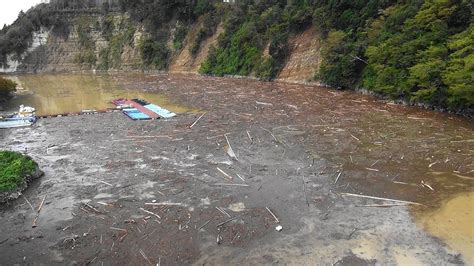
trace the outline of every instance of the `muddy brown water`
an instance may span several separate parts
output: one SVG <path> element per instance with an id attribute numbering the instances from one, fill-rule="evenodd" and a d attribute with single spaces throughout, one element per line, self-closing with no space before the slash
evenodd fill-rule
<path id="1" fill-rule="evenodd" d="M 274 138 L 276 143 L 291 148 L 295 139 L 306 147 L 299 162 L 309 168 L 316 162 L 324 160 L 329 165 L 318 173 L 328 175 L 334 182 L 334 191 L 417 202 L 425 206 L 410 208 L 412 216 L 419 226 L 448 245 L 452 249 L 462 254 L 468 264 L 474 263 L 474 220 L 473 216 L 474 168 L 474 121 L 465 118 L 415 108 L 396 105 L 352 92 L 334 90 L 307 85 L 272 83 L 225 78 L 217 78 L 178 74 L 170 75 L 151 75 L 131 74 L 127 75 L 26 75 L 10 77 L 18 82 L 25 90 L 7 105 L 10 110 L 20 104 L 31 105 L 37 108 L 40 114 L 76 112 L 85 109 L 101 109 L 109 107 L 112 99 L 121 97 L 142 98 L 176 112 L 181 113 L 203 110 L 217 113 L 211 122 L 218 124 L 228 124 L 259 123 L 256 117 L 270 121 L 263 130 L 273 133 L 265 138 Z M 361 247 L 359 251 L 370 259 L 371 247 Z M 414 263 L 401 254 L 397 260 L 399 264 Z M 219 133 L 210 131 L 209 137 Z M 367 201 L 365 205 L 370 205 L 374 202 Z M 281 151 L 283 158 L 286 149 Z M 380 200 L 377 204 L 387 203 Z"/>
<path id="2" fill-rule="evenodd" d="M 113 76 L 105 75 L 79 75 L 75 74 L 65 75 L 40 74 L 40 75 L 6 76 L 19 84 L 19 90 L 17 95 L 12 100 L 8 102 L 6 108 L 11 111 L 16 110 L 20 104 L 36 107 L 38 115 L 49 115 L 81 112 L 83 110 L 104 110 L 113 106 L 110 101 L 119 98 L 133 98 L 146 99 L 162 106 L 174 112 L 186 112 L 190 110 L 172 103 L 169 99 L 162 95 L 154 93 L 145 88 L 139 91 L 126 88 L 120 85 Z"/>

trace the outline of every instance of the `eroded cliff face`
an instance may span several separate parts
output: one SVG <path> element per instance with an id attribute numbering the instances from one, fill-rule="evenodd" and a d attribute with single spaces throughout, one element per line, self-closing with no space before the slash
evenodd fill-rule
<path id="1" fill-rule="evenodd" d="M 313 78 L 313 77 L 318 70 L 320 65 L 321 59 L 320 51 L 321 47 L 321 39 L 315 27 L 311 27 L 300 34 L 290 37 L 289 40 L 290 54 L 287 62 L 278 76 L 278 79 L 293 82 L 305 82 Z"/>
<path id="2" fill-rule="evenodd" d="M 198 73 L 199 69 L 201 65 L 206 59 L 208 55 L 209 49 L 212 45 L 216 46 L 219 35 L 225 31 L 222 25 L 218 25 L 216 32 L 211 36 L 205 39 L 202 43 L 197 55 L 193 56 L 190 51 L 192 43 L 192 41 L 200 28 L 200 24 L 195 24 L 192 28 L 188 34 L 185 41 L 185 45 L 182 50 L 178 52 L 173 56 L 169 69 L 170 72 L 180 73 Z"/>
<path id="3" fill-rule="evenodd" d="M 140 52 L 138 48 L 141 40 L 145 35 L 142 25 L 138 26 L 131 24 L 127 15 L 118 15 L 105 17 L 98 15 L 90 15 L 88 16 L 78 16 L 73 18 L 68 33 L 64 35 L 52 34 L 51 29 L 44 30 L 41 34 L 34 32 L 34 39 L 38 35 L 42 35 L 41 42 L 34 40 L 32 46 L 20 60 L 9 62 L 9 69 L 0 69 L 0 72 L 24 72 L 28 73 L 47 72 L 62 72 L 132 70 L 141 69 L 142 63 Z M 104 23 L 109 23 L 112 29 L 105 35 L 101 29 Z"/>
<path id="4" fill-rule="evenodd" d="M 121 14 L 106 17 L 99 15 L 77 16 L 71 20 L 72 24 L 66 37 L 51 33 L 51 29 L 44 29 L 39 33 L 34 34 L 35 39 L 32 46 L 20 60 L 11 60 L 8 69 L 0 69 L 0 72 L 24 72 L 28 73 L 49 72 L 107 71 L 140 71 L 145 69 L 139 48 L 142 40 L 148 36 L 143 25 L 137 25 L 131 22 L 128 16 Z M 276 79 L 294 82 L 305 82 L 311 79 L 318 70 L 320 63 L 320 37 L 315 28 L 311 27 L 306 30 L 289 38 L 290 53 L 286 63 Z M 190 50 L 196 35 L 203 24 L 199 19 L 189 30 L 183 43 L 183 47 L 179 50 L 173 50 L 172 42 L 168 41 L 170 55 L 168 71 L 180 73 L 198 73 L 201 65 L 207 58 L 210 46 L 217 45 L 219 35 L 223 33 L 224 29 L 222 24 L 218 25 L 214 33 L 203 40 L 196 55 L 191 54 Z M 104 23 L 108 23 L 111 28 L 108 33 L 103 34 Z M 268 51 L 268 46 L 263 53 L 264 58 Z"/>

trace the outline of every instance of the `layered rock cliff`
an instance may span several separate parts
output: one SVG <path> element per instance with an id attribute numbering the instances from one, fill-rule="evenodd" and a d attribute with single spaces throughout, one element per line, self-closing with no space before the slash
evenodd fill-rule
<path id="1" fill-rule="evenodd" d="M 34 33 L 34 40 L 28 50 L 20 57 L 9 57 L 8 67 L 0 68 L 0 72 L 19 72 L 24 73 L 57 72 L 98 71 L 141 71 L 146 69 L 139 47 L 141 42 L 148 36 L 142 24 L 132 23 L 126 14 L 114 13 L 116 14 L 106 16 L 99 14 L 78 15 L 71 18 L 71 24 L 68 34 L 62 36 L 52 33 L 52 29 L 44 29 Z M 279 76 L 278 80 L 286 80 L 294 82 L 303 82 L 312 78 L 320 63 L 320 37 L 313 26 L 301 33 L 290 37 L 288 41 L 290 52 L 288 59 Z M 203 26 L 202 19 L 198 19 L 189 29 L 183 41 L 183 46 L 179 49 L 175 49 L 172 44 L 173 36 L 169 36 L 168 47 L 171 51 L 167 71 L 172 72 L 198 73 L 202 63 L 207 59 L 210 47 L 218 45 L 218 36 L 224 33 L 223 25 L 219 24 L 213 34 L 205 37 L 202 41 L 196 54 L 191 54 L 191 49 L 196 36 Z M 104 34 L 104 26 L 107 22 L 111 28 Z M 169 31 L 174 32 L 174 27 Z"/>

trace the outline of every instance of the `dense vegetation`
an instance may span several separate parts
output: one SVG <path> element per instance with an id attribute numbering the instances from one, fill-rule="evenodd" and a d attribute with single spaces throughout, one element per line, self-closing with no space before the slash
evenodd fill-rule
<path id="1" fill-rule="evenodd" d="M 324 40 L 322 52 L 323 60 L 319 72 L 315 74 L 315 79 L 337 88 L 354 88 L 361 87 L 395 99 L 403 99 L 415 103 L 423 103 L 438 107 L 459 110 L 474 109 L 474 38 L 473 2 L 462 0 L 392 1 L 375 0 L 365 1 L 342 0 L 310 1 L 273 1 L 267 0 L 254 5 L 252 1 L 241 1 L 222 16 L 226 33 L 219 37 L 218 47 L 212 47 L 208 59 L 202 66 L 201 73 L 217 75 L 248 75 L 253 73 L 263 79 L 273 79 L 280 71 L 288 56 L 288 48 L 287 41 L 289 36 L 312 25 L 318 29 Z M 262 53 L 268 47 L 268 55 Z"/>
<path id="2" fill-rule="evenodd" d="M 17 152 L 7 151 L 0 151 L 0 192 L 4 192 L 11 191 L 15 189 L 23 183 L 25 176 L 33 174 L 37 166 L 35 162 L 29 157 Z"/>
<path id="3" fill-rule="evenodd" d="M 0 100 L 3 99 L 8 98 L 9 94 L 14 91 L 16 90 L 16 86 L 17 86 L 16 82 L 13 81 L 9 79 L 6 79 L 2 77 L 0 77 Z"/>
<path id="4" fill-rule="evenodd" d="M 46 4 L 41 4 L 25 12 L 21 12 L 15 22 L 9 26 L 4 26 L 0 32 L 0 67 L 6 64 L 8 55 L 13 56 L 13 58 L 20 58 L 30 45 L 33 39 L 33 32 L 42 29 L 40 27 L 49 28 L 54 26 L 53 33 L 59 35 L 68 35 L 67 19 L 56 14 L 51 11 Z"/>
<path id="5" fill-rule="evenodd" d="M 80 21 L 77 25 L 82 51 L 75 60 L 81 64 L 106 69 L 119 67 L 124 46 L 130 45 L 137 25 L 144 25 L 146 33 L 137 47 L 141 53 L 144 68 L 167 69 L 171 57 L 182 50 L 186 40 L 189 44 L 189 52 L 194 57 L 202 48 L 202 42 L 215 33 L 219 24 L 225 31 L 218 36 L 218 43 L 210 48 L 208 57 L 201 67 L 201 73 L 212 75 L 253 75 L 264 80 L 271 80 L 277 77 L 287 60 L 290 52 L 288 41 L 292 36 L 312 26 L 318 30 L 323 41 L 321 66 L 314 79 L 337 88 L 364 88 L 388 97 L 460 111 L 474 110 L 474 27 L 473 14 L 474 4 L 468 0 L 334 0 L 238 0 L 233 4 L 216 1 L 195 0 L 151 1 L 119 0 L 113 9 L 129 14 L 128 26 L 118 27 L 107 7 L 103 9 L 104 20 L 97 25 L 85 24 Z M 42 25 L 52 25 L 54 30 L 65 33 L 68 28 L 60 16 L 49 16 L 46 9 L 42 6 L 21 15 L 15 24 L 2 30 L 0 34 L 0 61 L 4 61 L 7 54 L 22 54 L 31 38 L 30 32 Z M 100 31 L 109 44 L 97 57 L 94 52 L 96 47 L 89 43 L 91 30 Z M 197 25 L 199 29 L 190 35 L 190 25 Z"/>

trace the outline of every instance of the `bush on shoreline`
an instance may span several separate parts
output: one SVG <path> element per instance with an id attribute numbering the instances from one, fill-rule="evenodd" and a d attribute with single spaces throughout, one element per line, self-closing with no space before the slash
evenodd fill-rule
<path id="1" fill-rule="evenodd" d="M 11 80 L 0 77 L 0 98 L 7 98 L 10 93 L 16 90 L 17 83 Z"/>
<path id="2" fill-rule="evenodd" d="M 25 182 L 25 177 L 29 175 L 33 175 L 38 165 L 29 157 L 17 152 L 7 151 L 0 151 L 0 192 L 7 192 L 15 190 Z"/>

